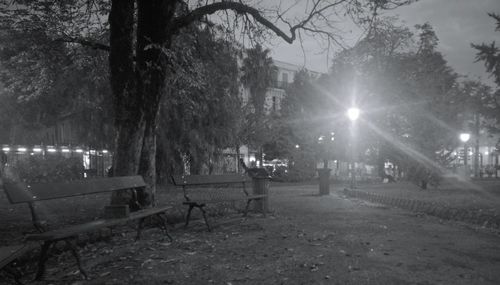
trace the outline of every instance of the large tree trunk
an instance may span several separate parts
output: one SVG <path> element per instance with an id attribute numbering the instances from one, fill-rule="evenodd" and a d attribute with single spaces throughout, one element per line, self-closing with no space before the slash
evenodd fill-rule
<path id="1" fill-rule="evenodd" d="M 163 51 L 170 47 L 172 33 L 169 28 L 174 15 L 176 1 L 149 0 L 137 0 L 137 27 L 135 57 L 133 45 L 134 41 L 134 0 L 113 0 L 109 19 L 111 32 L 110 41 L 110 58 L 111 82 L 113 95 L 115 116 L 115 126 L 117 131 L 113 169 L 113 174 L 117 176 L 141 174 L 144 178 L 148 185 L 147 189 L 153 199 L 147 201 L 145 193 L 140 192 L 138 196 L 140 203 L 153 202 L 155 194 L 156 176 L 155 165 L 156 143 L 156 130 L 161 96 L 164 94 L 168 65 L 168 53 Z M 125 192 L 120 192 L 112 196 L 112 203 L 129 203 L 130 195 Z"/>
<path id="2" fill-rule="evenodd" d="M 136 48 L 137 66 L 136 72 L 138 88 L 137 89 L 137 96 L 143 98 L 141 107 L 145 112 L 145 119 L 144 138 L 142 144 L 140 164 L 138 173 L 143 176 L 148 186 L 146 190 L 150 193 L 151 199 L 147 199 L 145 193 L 139 192 L 138 197 L 141 204 L 155 204 L 156 188 L 156 132 L 158 120 L 160 101 L 165 92 L 169 55 L 164 49 L 170 48 L 172 33 L 168 30 L 175 11 L 176 2 L 159 0 L 138 0 L 137 50 Z"/>
<path id="3" fill-rule="evenodd" d="M 133 46 L 134 38 L 134 0 L 113 0 L 109 18 L 110 26 L 110 53 L 109 57 L 110 65 L 110 80 L 113 96 L 113 103 L 115 119 L 116 139 L 115 143 L 113 167 L 113 175 L 117 176 L 132 175 L 137 174 L 144 130 L 144 123 L 142 109 L 136 107 L 142 100 L 136 96 L 136 87 L 134 75 L 134 50 Z M 127 203 L 130 197 L 126 191 L 113 193 L 111 204 L 120 204 Z"/>

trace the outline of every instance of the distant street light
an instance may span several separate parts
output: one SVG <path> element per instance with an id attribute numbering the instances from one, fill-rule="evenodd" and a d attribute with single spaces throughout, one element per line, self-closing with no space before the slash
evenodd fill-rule
<path id="1" fill-rule="evenodd" d="M 467 142 L 468 142 L 470 138 L 470 134 L 468 133 L 462 133 L 459 135 L 459 139 L 463 142 L 464 162 L 464 177 L 465 179 L 469 179 L 470 178 L 468 166 L 468 151 Z"/>
<path id="2" fill-rule="evenodd" d="M 470 139 L 470 134 L 468 133 L 461 133 L 460 136 L 460 140 L 465 143 Z"/>
<path id="3" fill-rule="evenodd" d="M 354 190 L 355 184 L 355 173 L 354 152 L 354 144 L 355 140 L 354 135 L 354 125 L 355 121 L 359 118 L 360 114 L 360 109 L 353 107 L 348 109 L 346 114 L 349 119 L 351 122 L 351 153 L 350 157 L 351 163 L 351 171 L 350 188 Z"/>

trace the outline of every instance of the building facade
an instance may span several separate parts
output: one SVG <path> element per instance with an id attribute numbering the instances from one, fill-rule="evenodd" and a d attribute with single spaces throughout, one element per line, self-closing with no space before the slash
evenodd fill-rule
<path id="1" fill-rule="evenodd" d="M 304 69 L 303 66 L 293 64 L 277 60 L 272 60 L 275 67 L 275 71 L 271 85 L 267 89 L 264 106 L 264 109 L 267 115 L 274 114 L 279 114 L 281 109 L 283 100 L 286 98 L 288 89 L 294 81 L 296 74 L 300 71 Z M 239 158 L 241 158 L 247 166 L 259 167 L 257 159 L 258 155 L 258 151 L 246 145 L 239 148 Z M 249 103 L 249 98 L 250 94 L 248 89 L 242 86 L 240 88 L 240 94 L 242 97 L 242 102 L 244 106 Z M 318 78 L 322 74 L 319 72 L 313 71 L 305 69 L 312 78 Z M 230 153 L 237 157 L 235 149 L 227 149 L 223 152 Z M 235 172 L 240 170 L 238 169 L 234 169 Z"/>

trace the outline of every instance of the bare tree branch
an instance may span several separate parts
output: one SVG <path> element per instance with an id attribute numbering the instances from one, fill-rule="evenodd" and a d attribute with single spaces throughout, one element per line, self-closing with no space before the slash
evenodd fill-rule
<path id="1" fill-rule="evenodd" d="M 331 4 L 316 10 L 320 2 L 319 0 L 315 4 L 313 9 L 308 16 L 308 17 L 299 23 L 289 28 L 290 35 L 287 34 L 274 24 L 263 16 L 260 10 L 239 2 L 219 2 L 200 7 L 195 9 L 188 14 L 174 20 L 173 31 L 177 31 L 193 22 L 198 20 L 206 15 L 210 15 L 223 10 L 231 10 L 239 14 L 251 15 L 255 20 L 269 29 L 289 43 L 293 43 L 296 38 L 296 30 L 306 25 L 314 16 L 331 7 L 337 5 L 346 0 L 342 0 Z"/>
<path id="2" fill-rule="evenodd" d="M 55 39 L 55 41 L 70 43 L 77 43 L 83 46 L 89 47 L 96 50 L 101 50 L 109 52 L 111 48 L 107 45 L 100 43 L 95 42 L 80 38 L 72 37 L 67 36 L 67 37 Z"/>

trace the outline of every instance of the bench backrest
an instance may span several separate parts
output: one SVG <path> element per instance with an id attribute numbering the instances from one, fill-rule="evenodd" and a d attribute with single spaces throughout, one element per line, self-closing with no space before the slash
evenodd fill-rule
<path id="1" fill-rule="evenodd" d="M 21 183 L 4 183 L 4 189 L 10 203 L 14 204 L 23 203 L 31 203 L 43 200 L 49 200 L 98 193 L 109 192 L 134 188 L 138 188 L 147 186 L 141 176 L 125 176 L 121 177 L 117 177 L 79 180 L 59 183 L 50 183 L 28 184 L 20 182 Z"/>
<path id="2" fill-rule="evenodd" d="M 243 174 L 225 174 L 223 175 L 180 175 L 172 176 L 172 178 L 174 185 L 183 187 L 184 196 L 186 200 L 190 201 L 191 200 L 234 199 L 237 197 L 243 197 L 249 195 L 246 189 L 246 184 L 252 182 L 251 178 Z M 239 187 L 242 191 L 233 191 Z"/>
<path id="3" fill-rule="evenodd" d="M 206 185 L 221 184 L 244 183 L 251 182 L 251 178 L 246 175 L 242 174 L 225 174 L 223 175 L 176 175 L 172 176 L 173 183 L 177 186 L 193 186 L 200 185 L 198 186 Z"/>

